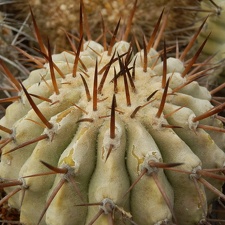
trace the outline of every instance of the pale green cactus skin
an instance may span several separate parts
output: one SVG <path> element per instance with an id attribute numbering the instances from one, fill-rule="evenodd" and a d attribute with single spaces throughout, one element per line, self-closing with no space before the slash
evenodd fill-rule
<path id="1" fill-rule="evenodd" d="M 108 225 L 108 215 L 113 209 L 114 213 L 114 224 L 128 224 L 149 225 L 167 223 L 172 224 L 172 214 L 151 173 L 157 174 L 158 181 L 169 201 L 179 224 L 184 225 L 196 224 L 205 219 L 203 213 L 217 196 L 200 184 L 197 192 L 193 177 L 199 178 L 196 172 L 202 168 L 223 168 L 225 160 L 225 155 L 223 151 L 225 147 L 224 134 L 213 131 L 207 132 L 197 127 L 199 122 L 192 122 L 193 118 L 204 113 L 213 108 L 210 102 L 211 96 L 206 88 L 199 86 L 197 82 L 192 82 L 173 94 L 167 95 L 166 102 L 162 115 L 157 117 L 164 89 L 162 85 L 163 62 L 158 59 L 158 52 L 152 48 L 148 54 L 148 62 L 147 71 L 143 72 L 143 51 L 133 57 L 129 67 L 133 65 L 136 57 L 134 83 L 137 88 L 133 91 L 129 84 L 131 104 L 127 105 L 123 76 L 117 77 L 117 92 L 114 91 L 114 67 L 118 74 L 120 70 L 118 59 L 111 65 L 102 90 L 98 95 L 97 109 L 93 111 L 93 98 L 88 102 L 80 73 L 84 76 L 87 82 L 90 92 L 93 93 L 93 87 L 96 59 L 98 63 L 98 71 L 109 62 L 111 58 L 99 43 L 91 41 L 84 44 L 84 50 L 80 54 L 80 58 L 87 68 L 86 76 L 82 71 L 80 63 L 76 76 L 72 76 L 74 57 L 71 53 L 64 52 L 53 56 L 53 61 L 66 77 L 62 79 L 56 71 L 59 94 L 54 93 L 48 62 L 43 69 L 34 70 L 23 84 L 29 93 L 35 94 L 51 99 L 54 104 L 36 98 L 32 98 L 40 110 L 54 127 L 50 129 L 44 128 L 31 121 L 42 122 L 31 107 L 23 91 L 20 93 L 21 99 L 8 107 L 4 118 L 2 118 L 0 124 L 13 130 L 12 135 L 1 132 L 2 139 L 13 137 L 13 141 L 6 145 L 2 150 L 2 155 L 0 165 L 0 179 L 18 179 L 24 182 L 21 186 L 25 193 L 21 191 L 9 199 L 9 204 L 21 210 L 21 222 L 27 225 L 37 224 L 51 194 L 62 180 L 66 181 L 59 190 L 47 210 L 40 224 L 45 225 L 76 225 L 89 224 L 101 207 L 103 214 L 95 221 L 97 225 Z M 180 60 L 173 58 L 167 58 L 167 80 L 170 76 L 168 94 L 187 81 L 181 75 L 185 67 Z M 172 163 L 184 163 L 177 168 L 190 172 L 189 174 L 160 169 L 147 165 L 150 160 L 157 162 Z M 67 174 L 42 175 L 33 177 L 25 177 L 31 175 L 46 173 L 51 171 L 39 162 L 41 160 L 55 167 L 68 168 Z M 116 99 L 115 138 L 110 138 L 110 125 L 112 98 L 115 93 Z M 20 144 L 35 138 L 45 133 L 49 137 L 5 155 L 4 154 Z M 129 48 L 129 43 L 121 41 L 114 45 L 112 52 L 117 51 L 119 55 L 127 52 Z M 222 127 L 222 123 L 213 116 L 200 121 L 203 124 Z M 125 195 L 130 186 L 139 176 L 144 167 L 149 172 Z M 148 96 L 157 90 L 150 103 L 138 110 L 135 116 L 131 116 L 136 108 L 147 103 Z M 215 187 L 220 189 L 223 183 L 209 177 L 208 181 Z M 103 203 L 103 206 L 78 206 L 85 203 Z M 76 183 L 83 201 L 70 181 L 71 176 Z M 171 124 L 182 128 L 171 128 L 165 127 L 161 124 Z M 164 119 L 164 116 L 180 107 L 184 107 Z M 97 77 L 98 87 L 101 82 L 103 75 L 99 73 Z M 105 160 L 111 145 L 113 150 Z M 7 193 L 15 188 L 11 187 L 5 189 Z M 79 121 L 85 118 L 92 120 Z M 107 203 L 110 207 L 107 211 Z M 77 108 L 75 104 L 82 109 Z"/>
<path id="2" fill-rule="evenodd" d="M 200 43 L 207 38 L 206 37 L 210 34 L 209 38 L 205 46 L 204 46 L 202 54 L 206 57 L 211 57 L 209 56 L 215 55 L 212 61 L 215 63 L 220 63 L 221 67 L 217 68 L 216 73 L 215 71 L 214 76 L 211 76 L 210 79 L 214 79 L 217 83 L 221 83 L 224 82 L 225 69 L 224 65 L 225 53 L 225 22 L 224 24 L 225 18 L 225 1 L 223 0 L 215 0 L 213 1 L 216 5 L 216 6 L 211 3 L 213 2 L 207 1 L 202 1 L 201 4 L 201 10 L 204 10 L 203 11 L 199 13 L 198 17 L 200 18 L 204 18 L 208 16 L 206 23 L 203 28 L 203 29 L 198 37 L 199 44 Z M 215 74 L 217 74 L 220 76 L 215 76 Z"/>
<path id="3" fill-rule="evenodd" d="M 204 10 L 210 10 L 214 11 L 214 13 L 204 13 L 206 12 L 199 13 L 199 17 L 205 17 L 209 14 L 209 16 L 207 20 L 203 30 L 200 34 L 199 36 L 200 42 L 206 38 L 211 31 L 210 37 L 205 46 L 203 50 L 203 52 L 209 55 L 215 54 L 215 53 L 219 52 L 219 53 L 224 59 L 225 53 L 225 33 L 224 29 L 225 13 L 225 1 L 223 0 L 214 0 L 214 1 L 217 5 L 220 8 L 216 8 L 210 1 L 202 1 L 201 4 L 201 9 Z"/>

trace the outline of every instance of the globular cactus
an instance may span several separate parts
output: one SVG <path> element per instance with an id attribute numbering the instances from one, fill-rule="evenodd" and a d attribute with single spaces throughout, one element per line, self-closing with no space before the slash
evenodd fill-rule
<path id="1" fill-rule="evenodd" d="M 223 47 L 225 42 L 224 33 L 224 24 L 225 14 L 224 10 L 225 6 L 225 2 L 222 0 L 216 0 L 212 1 L 202 1 L 201 6 L 202 11 L 198 16 L 202 18 L 209 14 L 209 18 L 208 18 L 203 30 L 202 31 L 199 36 L 199 42 L 200 42 L 205 39 L 209 32 L 211 32 L 210 38 L 206 44 L 205 49 L 204 47 L 203 53 L 210 55 L 217 53 L 219 50 L 219 54 L 225 54 L 224 51 L 224 47 Z"/>
<path id="2" fill-rule="evenodd" d="M 214 55 L 213 62 L 217 64 L 221 64 L 221 65 L 216 71 L 213 76 L 210 77 L 210 80 L 214 79 L 214 83 L 223 83 L 224 81 L 224 75 L 225 71 L 224 67 L 225 51 L 224 21 L 225 21 L 225 1 L 221 0 L 210 0 L 208 1 L 202 1 L 201 4 L 201 11 L 198 15 L 199 18 L 205 18 L 208 14 L 208 18 L 205 25 L 198 38 L 198 42 L 200 43 L 205 39 L 209 32 L 211 32 L 211 33 L 210 37 L 205 46 L 205 47 L 202 52 L 205 58 Z"/>
<path id="3" fill-rule="evenodd" d="M 148 43 L 143 44 L 145 48 L 135 54 L 132 50 L 133 46 L 124 40 L 116 41 L 116 35 L 119 25 L 115 29 L 110 45 L 107 49 L 95 41 L 85 41 L 81 32 L 77 49 L 72 45 L 74 52 L 66 51 L 52 56 L 50 44 L 45 47 L 39 35 L 40 50 L 46 62 L 42 68 L 32 71 L 27 79 L 21 83 L 16 80 L 2 62 L 0 67 L 8 77 L 14 89 L 18 92 L 18 96 L 6 110 L 5 116 L 0 120 L 1 136 L 1 158 L 0 167 L 1 187 L 8 193 L 0 202 L 8 201 L 10 206 L 20 209 L 20 222 L 26 225 L 45 224 L 51 225 L 112 224 L 136 224 L 140 225 L 167 224 L 192 225 L 211 221 L 207 216 L 209 206 L 219 197 L 225 199 L 220 190 L 224 182 L 225 140 L 222 118 L 216 114 L 224 109 L 224 103 L 214 107 L 210 102 L 212 98 L 210 92 L 195 81 L 204 71 L 191 72 L 192 67 L 205 44 L 205 40 L 192 59 L 184 63 L 186 51 L 176 58 L 167 58 L 167 46 L 160 52 L 152 48 L 159 25 L 160 19 Z M 41 64 L 37 59 L 30 57 L 37 65 Z"/>

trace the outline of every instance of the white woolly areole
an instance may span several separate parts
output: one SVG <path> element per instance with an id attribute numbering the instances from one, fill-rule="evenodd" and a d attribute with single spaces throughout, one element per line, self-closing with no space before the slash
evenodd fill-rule
<path id="1" fill-rule="evenodd" d="M 190 177 L 191 179 L 196 178 L 198 179 L 202 176 L 198 174 L 197 173 L 198 170 L 202 170 L 202 167 L 199 165 L 197 166 L 194 168 L 193 168 L 191 172 L 192 172 L 190 175 Z"/>
<path id="2" fill-rule="evenodd" d="M 163 219 L 165 220 L 158 221 L 158 222 L 153 225 L 155 225 L 168 224 L 169 219 L 168 221 L 168 219 Z"/>
<path id="3" fill-rule="evenodd" d="M 142 170 L 145 168 L 146 170 L 147 168 L 147 174 L 149 175 L 153 172 L 154 172 L 158 170 L 159 169 L 155 167 L 151 167 L 149 164 L 150 161 L 159 162 L 160 162 L 161 157 L 159 153 L 157 152 L 159 151 L 151 151 L 150 153 L 146 154 L 144 161 L 141 166 Z"/>
<path id="4" fill-rule="evenodd" d="M 21 177 L 17 180 L 21 181 L 22 184 L 20 185 L 21 189 L 26 189 L 30 187 L 26 184 L 26 180 L 22 177 Z"/>
<path id="5" fill-rule="evenodd" d="M 59 129 L 60 125 L 57 123 L 51 123 L 53 126 L 51 129 L 47 128 L 46 127 L 43 133 L 48 135 L 49 139 L 52 141 L 54 137 L 54 136 L 57 132 Z"/>
<path id="6" fill-rule="evenodd" d="M 111 213 L 114 208 L 115 208 L 115 204 L 114 203 L 111 199 L 107 198 L 106 198 L 104 199 L 103 199 L 101 207 L 100 205 L 100 209 L 102 209 L 103 210 L 105 214 L 107 214 Z"/>
<path id="7" fill-rule="evenodd" d="M 189 129 L 194 130 L 196 130 L 199 123 L 197 120 L 197 122 L 193 122 L 193 119 L 197 116 L 195 114 L 191 114 L 188 119 L 188 123 Z"/>
<path id="8" fill-rule="evenodd" d="M 117 149 L 120 145 L 120 140 L 122 135 L 122 131 L 121 127 L 117 124 L 116 123 L 115 132 L 115 137 L 114 139 L 110 138 L 110 129 L 108 129 L 105 133 L 103 141 L 103 145 L 105 150 L 108 151 L 110 148 L 110 146 L 113 146 L 113 150 Z"/>

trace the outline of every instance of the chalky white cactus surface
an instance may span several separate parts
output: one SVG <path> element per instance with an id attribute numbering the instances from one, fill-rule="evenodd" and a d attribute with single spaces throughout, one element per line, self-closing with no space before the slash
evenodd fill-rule
<path id="1" fill-rule="evenodd" d="M 41 224 L 54 225 L 68 225 L 95 224 L 99 225 L 112 224 L 131 224 L 146 225 L 174 223 L 185 225 L 196 224 L 205 220 L 208 208 L 217 195 L 209 189 L 209 182 L 220 191 L 223 181 L 203 176 L 207 173 L 224 178 L 220 170 L 224 165 L 225 160 L 224 147 L 224 134 L 217 131 L 222 128 L 222 124 L 216 117 L 217 108 L 210 104 L 211 96 L 207 89 L 198 85 L 195 81 L 189 82 L 183 62 L 175 58 L 169 58 L 161 62 L 161 55 L 155 49 L 143 50 L 135 55 L 132 54 L 130 44 L 123 41 L 116 43 L 111 50 L 105 51 L 101 45 L 93 41 L 84 42 L 83 50 L 79 54 L 80 60 L 71 53 L 66 52 L 48 57 L 49 61 L 43 68 L 32 71 L 22 87 L 18 84 L 20 98 L 7 108 L 5 116 L 0 122 L 1 126 L 8 128 L 7 132 L 1 131 L 2 140 L 4 140 L 0 165 L 0 177 L 7 193 L 18 192 L 9 198 L 9 204 L 21 210 L 21 222 L 27 225 Z M 205 169 L 219 169 L 216 174 Z M 214 128 L 206 133 L 203 127 Z M 31 99 L 35 102 L 33 106 Z M 73 63 L 78 60 L 78 64 Z"/>

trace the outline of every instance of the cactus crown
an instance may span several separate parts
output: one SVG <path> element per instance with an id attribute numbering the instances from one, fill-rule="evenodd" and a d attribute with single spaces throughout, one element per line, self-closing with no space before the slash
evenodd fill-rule
<path id="1" fill-rule="evenodd" d="M 141 225 L 162 224 L 194 224 L 210 220 L 207 215 L 209 206 L 216 197 L 225 198 L 219 190 L 224 183 L 224 131 L 221 119 L 217 114 L 224 108 L 224 104 L 212 105 L 213 96 L 205 87 L 201 87 L 195 80 L 207 71 L 202 69 L 202 64 L 192 71 L 192 69 L 207 39 L 203 43 L 192 59 L 184 63 L 184 58 L 196 39 L 196 34 L 182 54 L 167 59 L 168 48 L 165 43 L 163 51 L 156 51 L 157 41 L 156 35 L 160 28 L 162 13 L 149 41 L 143 40 L 143 49 L 134 54 L 132 45 L 123 39 L 118 41 L 116 37 L 119 27 L 118 22 L 108 49 L 91 39 L 85 42 L 82 28 L 77 49 L 72 43 L 73 52 L 64 52 L 52 55 L 50 44 L 44 45 L 32 14 L 36 34 L 40 47 L 40 51 L 46 61 L 44 65 L 34 57 L 27 56 L 42 68 L 32 71 L 28 78 L 22 82 L 17 81 L 2 62 L 1 67 L 19 96 L 8 99 L 14 102 L 6 110 L 5 117 L 1 119 L 1 160 L 0 167 L 1 187 L 5 189 L 7 196 L 1 200 L 1 204 L 8 200 L 10 205 L 20 209 L 20 221 L 25 224 L 46 224 L 50 225 L 65 224 L 137 224 Z"/>

